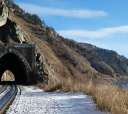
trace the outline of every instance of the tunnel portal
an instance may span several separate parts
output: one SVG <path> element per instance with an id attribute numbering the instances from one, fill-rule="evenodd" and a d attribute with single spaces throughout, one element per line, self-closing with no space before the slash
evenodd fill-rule
<path id="1" fill-rule="evenodd" d="M 0 45 L 0 80 L 2 76 L 2 75 L 6 70 L 10 70 L 14 75 L 15 77 L 15 81 L 12 83 L 24 85 L 28 85 L 34 83 L 34 77 L 33 72 L 35 68 L 36 58 L 35 60 L 36 56 L 35 58 L 36 55 L 35 50 L 35 45 L 33 44 L 10 44 L 6 45 Z M 0 81 L 1 84 L 5 82 Z"/>

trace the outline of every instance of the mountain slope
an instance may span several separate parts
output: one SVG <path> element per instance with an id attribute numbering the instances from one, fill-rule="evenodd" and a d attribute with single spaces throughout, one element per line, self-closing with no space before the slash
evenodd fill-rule
<path id="1" fill-rule="evenodd" d="M 81 78 L 85 77 L 90 76 L 90 78 L 95 76 L 96 75 L 100 77 L 95 69 L 92 68 L 87 60 L 78 54 L 78 53 L 71 49 L 54 36 L 50 35 L 52 39 L 52 43 L 49 43 L 48 41 L 48 37 L 46 33 L 46 29 L 35 25 L 33 23 L 26 21 L 20 17 L 15 15 L 13 12 L 10 12 L 10 17 L 12 21 L 14 21 L 20 25 L 23 31 L 24 36 L 26 40 L 30 43 L 32 43 L 36 44 L 37 50 L 41 55 L 42 59 L 41 60 L 43 64 L 43 66 L 44 72 L 48 74 L 50 83 L 51 82 L 54 82 L 54 80 L 58 80 L 59 77 L 63 77 L 68 78 L 68 77 L 75 78 Z"/>
<path id="2" fill-rule="evenodd" d="M 99 48 L 93 45 L 85 43 L 79 43 L 80 45 L 89 51 L 90 51 L 95 54 L 98 55 L 100 63 L 101 62 L 103 62 L 110 66 L 112 70 L 113 69 L 115 73 L 122 75 L 127 75 L 128 73 L 128 59 L 123 56 L 121 56 L 118 54 L 117 53 L 117 52 L 111 50 L 107 50 L 105 49 Z M 89 59 L 92 57 L 89 57 L 88 60 L 93 64 L 94 63 L 90 60 Z M 93 59 L 96 59 L 94 56 Z M 104 65 L 101 66 L 104 67 Z M 86 56 L 85 58 L 87 58 Z"/>
<path id="3" fill-rule="evenodd" d="M 16 8 L 12 10 L 10 7 L 8 11 L 9 13 L 10 14 L 6 17 L 6 21 L 5 25 L 1 27 L 2 33 L 0 33 L 2 35 L 3 35 L 1 39 L 1 43 L 9 43 L 13 44 L 18 43 L 23 43 L 36 44 L 37 54 L 37 66 L 35 70 L 35 74 L 37 77 L 37 81 L 40 81 L 44 80 L 46 84 L 50 84 L 55 83 L 61 79 L 66 78 L 79 79 L 86 79 L 90 78 L 91 79 L 97 79 L 103 77 L 107 78 L 106 77 L 105 75 L 101 74 L 94 69 L 87 60 L 78 53 L 73 49 L 66 45 L 65 44 L 60 38 L 62 36 L 60 36 L 56 33 L 52 27 L 44 26 L 41 25 L 34 22 L 39 22 L 37 21 L 32 21 L 31 18 L 27 18 L 28 14 L 20 13 L 24 11 L 21 9 L 16 5 L 15 4 Z M 7 12 L 3 12 L 4 16 Z M 30 13 L 28 17 L 31 17 Z M 0 10 L 4 11 L 3 9 Z M 81 47 L 78 46 L 80 49 Z"/>

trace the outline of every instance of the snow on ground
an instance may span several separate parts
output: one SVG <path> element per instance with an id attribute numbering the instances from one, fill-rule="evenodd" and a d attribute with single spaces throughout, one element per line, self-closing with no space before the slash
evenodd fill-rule
<path id="1" fill-rule="evenodd" d="M 19 92 L 16 98 L 10 107 L 7 111 L 7 114 L 43 114 L 103 114 L 103 112 L 98 111 L 95 106 L 93 102 L 90 97 L 81 93 L 69 93 L 71 92 L 65 93 L 47 92 L 43 92 L 42 90 L 32 87 L 28 87 L 22 86 L 22 91 L 21 96 Z"/>

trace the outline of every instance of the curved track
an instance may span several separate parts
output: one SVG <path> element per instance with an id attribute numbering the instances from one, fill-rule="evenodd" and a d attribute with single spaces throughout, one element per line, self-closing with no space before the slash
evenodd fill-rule
<path id="1" fill-rule="evenodd" d="M 4 113 L 12 102 L 12 103 L 16 95 L 17 95 L 17 87 L 15 85 L 10 85 L 10 86 L 8 86 L 7 85 L 4 87 L 3 85 L 2 87 L 0 88 L 1 90 L 0 92 L 2 93 L 0 94 L 0 114 Z M 4 92 L 3 89 L 1 89 L 1 88 L 4 88 Z M 5 89 L 6 88 L 6 89 Z"/>
<path id="2" fill-rule="evenodd" d="M 0 89 L 0 94 L 4 92 L 7 88 L 7 85 L 3 85 Z"/>

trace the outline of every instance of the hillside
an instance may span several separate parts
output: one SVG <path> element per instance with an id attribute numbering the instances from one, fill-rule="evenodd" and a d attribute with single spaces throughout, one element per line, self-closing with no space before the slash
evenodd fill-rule
<path id="1" fill-rule="evenodd" d="M 7 22 L 3 24 L 3 27 L 1 24 L 1 43 L 9 43 L 13 44 L 18 43 L 23 43 L 36 44 L 37 56 L 38 60 L 37 61 L 37 65 L 36 74 L 38 78 L 36 79 L 39 81 L 45 80 L 45 83 L 50 84 L 56 83 L 58 81 L 62 78 L 83 79 L 81 78 L 87 79 L 85 78 L 95 79 L 103 77 L 107 78 L 106 77 L 106 76 L 99 73 L 93 68 L 91 67 L 89 62 L 83 57 L 81 56 L 75 51 L 69 47 L 64 44 L 60 39 L 58 34 L 51 28 L 47 26 L 43 27 L 26 18 L 26 16 L 19 11 L 15 12 L 17 10 L 13 10 L 11 9 L 7 10 L 7 6 L 3 3 L 4 7 L 1 8 L 2 12 L 1 19 L 6 21 Z M 5 14 L 10 14 L 8 15 Z"/>
<path id="2" fill-rule="evenodd" d="M 111 70 L 111 75 L 114 75 L 113 73 L 117 73 L 115 75 L 128 75 L 128 59 L 123 56 L 121 56 L 116 52 L 111 50 L 107 50 L 105 49 L 99 48 L 93 45 L 85 43 L 79 43 L 82 47 L 98 56 L 98 58 L 94 58 L 96 57 L 94 55 L 93 57 L 85 54 L 85 58 L 90 61 L 91 65 L 97 69 L 99 72 L 101 69 L 101 72 L 104 72 L 103 67 L 107 66 L 110 68 L 106 68 L 109 69 L 110 72 Z M 98 66 L 100 67 L 98 70 Z M 101 66 L 98 65 L 101 64 Z M 100 64 L 97 64 L 98 63 Z"/>
<path id="3" fill-rule="evenodd" d="M 23 30 L 24 37 L 26 38 L 29 43 L 31 43 L 36 44 L 37 52 L 41 54 L 41 60 L 43 67 L 44 72 L 48 75 L 51 81 L 49 82 L 52 82 L 52 80 L 57 79 L 60 77 L 78 77 L 76 78 L 80 77 L 87 76 L 86 72 L 88 71 L 88 75 L 93 76 L 97 74 L 97 71 L 95 70 L 90 66 L 88 61 L 64 44 L 60 41 L 54 37 L 51 36 L 52 40 L 52 44 L 47 42 L 48 38 L 45 32 L 46 30 L 25 21 L 12 13 L 11 14 L 11 19 L 15 21 L 20 25 Z"/>
<path id="4" fill-rule="evenodd" d="M 87 78 L 97 78 L 106 77 L 104 78 L 111 76 L 111 77 L 122 76 L 126 76 L 128 73 L 128 59 L 122 56 L 121 56 L 114 51 L 103 49 L 90 44 L 84 43 L 79 43 L 75 41 L 67 39 L 66 39 L 61 36 L 55 31 L 53 27 L 50 27 L 46 25 L 44 21 L 43 21 L 35 14 L 31 14 L 27 12 L 26 12 L 13 2 L 12 3 L 12 9 L 9 3 L 9 2 L 1 8 L 4 8 L 2 9 L 3 15 L 1 15 L 1 20 L 5 20 L 0 23 L 1 29 L 0 29 L 2 34 L 0 36 L 1 43 L 9 43 L 13 44 L 18 43 L 24 44 L 22 43 L 31 44 L 36 44 L 37 54 L 38 62 L 37 60 L 37 65 L 36 74 L 39 79 L 36 80 L 40 81 L 44 80 L 41 78 L 44 78 L 46 83 L 53 83 L 57 81 L 63 77 L 64 78 L 81 79 L 86 77 Z M 11 0 L 7 0 L 5 1 L 10 1 Z"/>
<path id="5" fill-rule="evenodd" d="M 120 74 L 127 75 L 127 59 L 117 54 L 116 52 L 99 48 L 89 44 L 78 43 L 78 42 L 72 40 L 66 39 L 59 35 L 53 28 L 46 25 L 44 21 L 43 21 L 35 14 L 31 14 L 26 12 L 13 2 L 11 4 L 9 0 L 3 0 L 6 2 L 0 2 L 0 44 L 36 44 L 36 61 L 34 71 L 32 72 L 34 76 L 34 80 L 36 84 L 34 87 L 36 86 L 42 89 L 46 92 L 53 92 L 54 91 L 59 92 L 63 91 L 64 92 L 77 92 L 86 94 L 92 97 L 93 102 L 95 103 L 97 108 L 101 111 L 109 112 L 113 114 L 123 114 L 128 112 L 128 94 L 126 90 L 113 85 L 112 82 L 127 81 L 127 77 L 119 77 L 115 77 L 115 73 L 117 76 Z M 31 94 L 32 97 L 35 94 Z M 50 96 L 45 95 L 49 98 Z M 18 71 L 20 69 L 18 66 Z M 75 98 L 78 99 L 76 95 Z"/>

